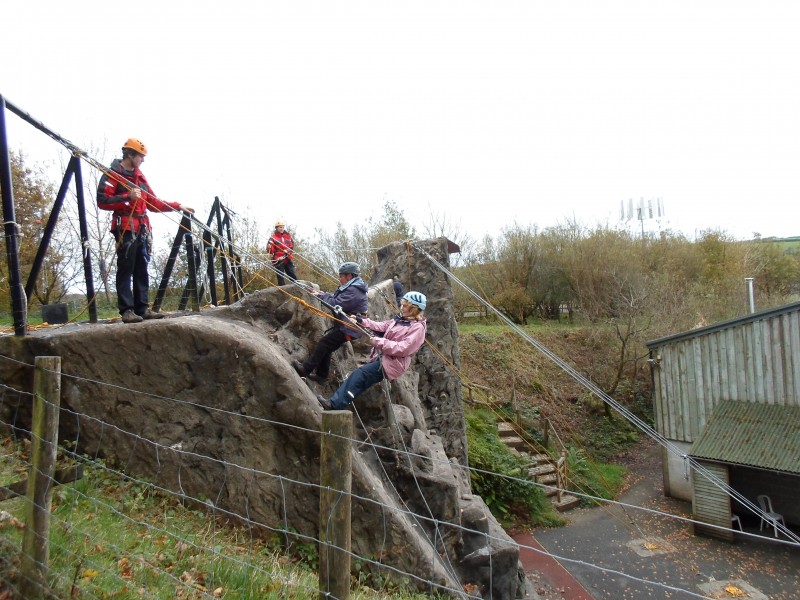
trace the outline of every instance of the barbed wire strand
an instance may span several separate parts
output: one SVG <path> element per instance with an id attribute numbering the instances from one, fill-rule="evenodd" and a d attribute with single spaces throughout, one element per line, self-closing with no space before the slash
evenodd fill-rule
<path id="1" fill-rule="evenodd" d="M 408 452 L 406 448 L 405 454 L 409 456 L 413 455 L 413 453 Z M 519 480 L 529 484 L 532 483 L 528 480 Z M 422 459 L 426 459 L 428 457 L 419 456 L 420 455 L 415 455 L 413 456 L 418 456 Z M 142 438 L 142 436 L 137 435 L 135 436 L 138 440 Z M 99 420 L 94 417 L 87 417 L 95 420 Z M 391 507 L 387 506 L 384 508 L 388 508 L 395 509 L 395 507 Z M 387 447 L 388 450 L 393 451 L 395 450 Z M 111 427 L 115 427 L 117 429 L 121 429 L 114 426 L 108 425 Z M 119 475 L 124 476 L 122 473 L 118 473 Z M 136 392 L 136 390 L 135 390 L 131 390 L 129 391 Z M 148 440 L 150 443 L 154 443 L 152 441 Z M 490 474 L 495 475 L 497 474 L 490 473 Z M 204 406 L 203 408 L 209 408 Z M 661 512 L 659 511 L 654 511 L 657 512 Z M 266 475 L 270 475 L 272 474 L 268 474 Z M 295 483 L 299 483 L 301 482 L 297 482 Z M 16 361 L 19 362 L 21 361 Z M 208 457 L 203 457 L 206 458 Z M 598 567 L 601 568 L 603 567 Z"/>
<path id="2" fill-rule="evenodd" d="M 617 575 L 646 585 L 660 588 L 675 592 L 682 592 L 693 597 L 704 598 L 707 597 L 685 589 L 638 577 L 601 565 L 556 554 L 523 544 L 514 543 L 515 545 L 558 560 L 575 564 Z M 175 538 L 194 547 L 199 551 L 210 551 L 206 547 L 198 545 L 183 537 L 177 536 L 168 530 L 141 521 L 137 521 L 111 505 L 88 496 L 73 488 L 69 488 L 77 494 L 110 511 L 116 515 L 136 525 L 141 525 L 160 534 Z M 447 591 L 457 591 L 464 594 L 463 590 L 456 590 L 422 578 L 395 568 L 390 565 L 384 565 L 365 557 L 356 555 L 351 552 L 351 556 L 376 565 L 416 579 L 422 582 Z M 150 487 L 170 494 L 170 491 L 145 481 L 134 478 L 129 475 L 106 466 L 101 468 L 113 473 L 122 479 Z M 210 552 L 220 558 L 226 558 L 245 567 L 251 567 L 274 577 L 274 573 L 265 571 L 256 565 L 223 554 L 215 548 L 211 548 Z M 480 533 L 488 539 L 507 543 L 507 541 L 477 531 L 459 527 L 460 529 L 474 533 Z M 324 545 L 320 540 L 294 532 L 293 535 Z M 202 503 L 199 499 L 189 496 L 185 498 Z M 269 527 L 265 524 L 254 522 L 260 526 Z M 469 594 L 465 596 L 472 598 Z"/>
<path id="3" fill-rule="evenodd" d="M 449 460 L 439 459 L 377 444 L 371 441 L 366 442 L 329 433 L 329 435 L 357 444 L 367 443 L 376 449 L 407 456 L 436 464 L 445 465 L 462 470 L 505 479 L 530 486 L 544 489 L 556 487 L 526 479 L 494 472 L 474 467 L 451 463 Z M 307 433 L 318 434 L 318 430 L 249 415 L 244 415 L 209 406 L 135 390 L 114 384 L 110 384 L 67 374 L 62 372 L 63 376 L 85 379 L 94 383 L 142 395 L 189 405 L 209 411 L 216 411 L 230 416 L 293 429 Z M 719 526 L 671 513 L 583 493 L 573 490 L 561 490 L 598 503 L 605 503 L 638 510 L 692 524 L 709 527 L 722 531 L 734 531 L 729 527 Z M 115 429 L 126 435 L 136 435 L 91 415 L 77 413 L 62 405 L 61 410 L 70 412 L 101 424 L 101 436 L 97 443 L 98 450 L 102 445 L 102 439 L 106 428 Z M 762 536 L 758 534 L 743 532 L 745 536 L 796 546 L 793 542 Z M 175 451 L 183 455 L 190 455 L 211 460 L 218 460 L 199 454 L 158 444 L 165 450 Z M 253 469 L 227 461 L 228 464 L 244 470 Z M 263 471 L 253 470 L 259 474 L 275 477 L 281 477 Z M 314 487 L 313 484 L 287 479 L 291 482 Z M 370 498 L 354 496 L 364 501 L 375 502 Z M 0 354 L 0 358 L 5 358 L 18 362 L 22 362 Z M 147 440 L 152 446 L 158 443 Z M 97 454 L 94 460 L 98 460 Z"/>

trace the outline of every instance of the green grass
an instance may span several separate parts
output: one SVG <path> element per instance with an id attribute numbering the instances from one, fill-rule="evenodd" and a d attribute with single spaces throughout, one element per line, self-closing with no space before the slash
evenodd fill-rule
<path id="1" fill-rule="evenodd" d="M 458 322 L 458 331 L 460 335 L 481 333 L 489 338 L 494 338 L 508 333 L 511 329 L 509 325 L 498 319 L 468 318 Z M 567 330 L 582 327 L 577 323 L 570 323 L 565 319 L 560 321 L 538 320 L 531 319 L 527 325 L 517 325 L 523 330 L 533 335 L 550 332 Z"/>
<path id="2" fill-rule="evenodd" d="M 624 485 L 627 469 L 622 466 L 608 463 L 604 463 L 587 458 L 586 453 L 581 449 L 570 448 L 567 455 L 567 477 L 570 488 L 583 494 L 604 499 L 613 499 L 618 495 Z M 582 498 L 581 503 L 585 506 L 594 506 L 598 501 L 587 498 Z"/>
<path id="3" fill-rule="evenodd" d="M 120 316 L 116 304 L 107 302 L 104 297 L 97 297 L 96 306 L 98 319 L 103 320 L 116 318 Z M 68 318 L 77 322 L 89 322 L 89 313 L 84 296 L 75 308 L 70 301 L 69 313 Z M 165 312 L 177 311 L 180 300 L 180 294 L 173 291 L 163 299 L 161 310 Z M 41 305 L 36 304 L 29 307 L 27 317 L 29 326 L 42 325 L 42 314 Z M 0 306 L 0 327 L 13 327 L 13 313 L 7 312 L 8 306 Z M 152 291 L 149 298 L 152 304 L 156 294 Z"/>
<path id="4" fill-rule="evenodd" d="M 168 599 L 209 597 L 245 599 L 268 598 L 315 599 L 319 597 L 318 576 L 311 568 L 316 565 L 316 545 L 305 540 L 283 546 L 284 537 L 264 540 L 247 527 L 218 523 L 209 511 L 193 509 L 143 483 L 128 483 L 101 466 L 86 465 L 82 479 L 74 483 L 60 486 L 54 491 L 50 535 L 49 581 L 55 598 L 110 598 L 121 599 L 151 597 Z M 24 519 L 24 498 L 5 501 L 2 508 L 14 518 L 0 521 L 0 580 L 19 588 L 19 557 L 23 536 L 20 524 Z M 391 598 L 399 600 L 420 600 L 431 596 L 388 587 L 374 590 L 364 586 L 372 579 L 364 572 L 353 580 L 351 597 L 360 600 Z M 3 457 L 0 461 L 0 485 L 19 479 L 27 462 L 21 446 L 7 439 L 3 445 Z"/>

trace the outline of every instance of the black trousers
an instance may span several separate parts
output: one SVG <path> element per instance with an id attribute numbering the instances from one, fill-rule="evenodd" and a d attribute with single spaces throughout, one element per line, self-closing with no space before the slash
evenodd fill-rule
<path id="1" fill-rule="evenodd" d="M 328 377 L 330 369 L 331 357 L 335 351 L 348 341 L 346 334 L 337 328 L 328 332 L 321 338 L 313 352 L 303 364 L 304 371 L 309 374 L 316 370 L 317 375 L 322 378 Z"/>
<path id="2" fill-rule="evenodd" d="M 121 314 L 132 308 L 136 314 L 143 315 L 149 305 L 148 300 L 149 285 L 148 264 L 142 246 L 145 242 L 141 240 L 130 231 L 124 231 L 121 243 L 119 241 L 119 232 L 114 233 L 118 243 L 117 254 L 116 289 L 119 313 Z"/>
<path id="3" fill-rule="evenodd" d="M 282 274 L 284 274 L 291 278 L 290 284 L 292 283 L 297 279 L 296 275 L 293 261 L 289 260 L 291 261 L 280 262 L 275 265 L 277 271 L 276 275 L 277 279 L 277 284 L 281 286 L 285 285 L 285 280 Z"/>

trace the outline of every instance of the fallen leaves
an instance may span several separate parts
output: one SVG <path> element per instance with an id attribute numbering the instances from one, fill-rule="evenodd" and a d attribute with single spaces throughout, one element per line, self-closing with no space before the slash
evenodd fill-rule
<path id="1" fill-rule="evenodd" d="M 12 527 L 19 530 L 23 530 L 25 527 L 24 523 L 9 513 L 4 511 L 0 511 L 0 529 L 7 527 Z"/>
<path id="2" fill-rule="evenodd" d="M 747 595 L 747 593 L 736 586 L 731 584 L 724 588 L 725 592 L 729 594 L 732 597 L 743 597 Z"/>
<path id="3" fill-rule="evenodd" d="M 180 576 L 180 580 L 192 587 L 200 591 L 206 592 L 207 590 L 205 583 L 205 574 L 193 568 L 188 571 L 184 571 Z"/>

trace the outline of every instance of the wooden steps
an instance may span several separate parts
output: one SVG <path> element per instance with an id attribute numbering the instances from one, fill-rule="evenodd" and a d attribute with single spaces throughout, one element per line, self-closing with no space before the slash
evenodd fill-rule
<path id="1" fill-rule="evenodd" d="M 562 512 L 572 509 L 580 503 L 580 498 L 562 491 L 559 499 L 558 491 L 556 486 L 558 478 L 556 465 L 548 455 L 540 453 L 531 455 L 527 451 L 529 447 L 526 441 L 520 437 L 511 424 L 506 422 L 498 422 L 498 434 L 501 439 L 511 450 L 514 454 L 528 458 L 530 461 L 527 473 L 530 479 L 544 486 L 544 491 L 557 511 Z"/>

